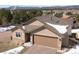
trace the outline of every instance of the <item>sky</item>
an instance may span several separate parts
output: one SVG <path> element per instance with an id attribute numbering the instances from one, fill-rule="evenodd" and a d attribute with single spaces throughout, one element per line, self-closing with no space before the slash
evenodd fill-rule
<path id="1" fill-rule="evenodd" d="M 79 0 L 0 0 L 0 5 L 7 5 L 5 6 L 10 5 L 18 5 L 31 6 L 59 6 L 72 5 L 78 5 L 79 4 Z"/>

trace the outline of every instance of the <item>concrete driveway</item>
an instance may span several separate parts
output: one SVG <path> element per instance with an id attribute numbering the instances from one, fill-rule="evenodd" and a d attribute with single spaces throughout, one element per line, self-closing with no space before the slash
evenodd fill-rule
<path id="1" fill-rule="evenodd" d="M 50 47 L 39 45 L 33 45 L 33 46 L 28 49 L 28 50 L 23 53 L 25 54 L 56 54 L 56 49 Z"/>

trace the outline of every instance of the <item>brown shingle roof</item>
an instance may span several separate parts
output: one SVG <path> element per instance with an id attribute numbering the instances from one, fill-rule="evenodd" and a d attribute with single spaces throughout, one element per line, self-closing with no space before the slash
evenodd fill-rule
<path id="1" fill-rule="evenodd" d="M 47 16 L 43 16 L 35 17 L 35 18 L 40 21 L 45 23 L 46 22 L 52 23 L 53 24 L 64 25 L 68 25 L 72 23 L 73 22 L 73 18 L 70 17 L 65 19 L 63 18 L 59 18 L 49 15 L 45 15 Z"/>
<path id="2" fill-rule="evenodd" d="M 39 28 L 41 28 L 44 24 L 37 20 L 36 21 L 31 23 L 27 25 L 25 25 L 26 32 L 30 32 L 34 31 Z"/>
<path id="3" fill-rule="evenodd" d="M 56 28 L 49 26 L 51 25 L 49 25 L 45 23 L 49 23 L 57 25 L 72 25 L 73 23 L 73 18 L 70 17 L 66 19 L 60 18 L 59 18 L 52 16 L 52 17 L 51 19 L 51 15 L 48 15 L 44 16 L 36 17 L 36 19 L 43 23 L 43 25 L 44 23 L 46 28 L 60 36 L 64 36 L 60 33 L 59 32 L 59 31 L 55 29 Z"/>
<path id="4" fill-rule="evenodd" d="M 15 28 L 11 29 L 12 32 L 18 29 L 23 29 L 21 30 L 26 31 L 21 27 L 23 26 L 16 26 Z"/>
<path id="5" fill-rule="evenodd" d="M 25 29 L 27 33 L 30 32 L 32 32 L 42 27 L 42 26 L 46 28 L 51 31 L 60 36 L 62 36 L 62 34 L 58 32 L 55 28 L 50 26 L 51 25 L 46 24 L 46 22 L 53 24 L 64 25 L 72 25 L 72 21 L 73 23 L 72 18 L 65 19 L 54 17 L 52 16 L 52 19 L 51 16 L 51 15 L 45 15 L 47 16 L 42 16 L 36 17 L 27 22 L 26 21 Z M 19 27 L 12 29 L 15 30 Z M 44 24 L 41 26 L 39 25 Z M 22 27 L 21 29 L 23 30 Z M 36 21 L 36 19 L 37 19 L 37 20 Z M 37 22 L 34 22 L 35 21 Z"/>

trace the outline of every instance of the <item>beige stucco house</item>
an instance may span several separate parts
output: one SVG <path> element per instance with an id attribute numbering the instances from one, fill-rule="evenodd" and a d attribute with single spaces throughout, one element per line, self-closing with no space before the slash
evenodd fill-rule
<path id="1" fill-rule="evenodd" d="M 73 19 L 71 18 L 64 19 L 62 18 L 52 17 L 52 18 L 51 20 L 51 16 L 41 16 L 37 17 L 34 17 L 36 18 L 32 19 L 23 25 L 23 29 L 22 26 L 16 28 L 12 30 L 13 34 L 12 32 L 12 37 L 13 43 L 18 44 L 16 45 L 21 45 L 26 42 L 29 41 L 33 44 L 47 46 L 47 47 L 51 47 L 57 49 L 57 50 L 62 49 L 63 45 L 65 47 L 69 47 L 69 35 L 71 35 L 70 31 L 71 31 L 72 26 L 73 22 Z"/>

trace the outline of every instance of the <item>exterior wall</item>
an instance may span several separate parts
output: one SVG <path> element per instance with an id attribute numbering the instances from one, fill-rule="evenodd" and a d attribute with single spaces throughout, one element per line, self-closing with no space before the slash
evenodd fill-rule
<path id="1" fill-rule="evenodd" d="M 69 37 L 67 33 L 62 35 L 64 35 L 64 37 L 62 39 L 62 46 L 67 47 L 69 47 Z"/>
<path id="2" fill-rule="evenodd" d="M 12 32 L 11 31 L 8 31 L 4 32 L 0 32 L 0 42 L 7 43 L 5 42 L 10 42 L 11 40 L 11 36 Z"/>
<path id="3" fill-rule="evenodd" d="M 34 35 L 34 44 L 42 45 L 50 47 L 55 48 L 58 50 L 61 49 L 61 41 L 58 41 L 60 40 L 56 37 L 50 37 L 44 36 L 40 35 L 42 36 L 38 35 Z"/>
<path id="4" fill-rule="evenodd" d="M 13 44 L 18 45 L 22 45 L 25 41 L 25 34 L 23 30 L 19 29 L 15 30 L 12 34 L 12 40 Z M 21 33 L 21 37 L 16 37 L 16 32 L 20 32 Z"/>

